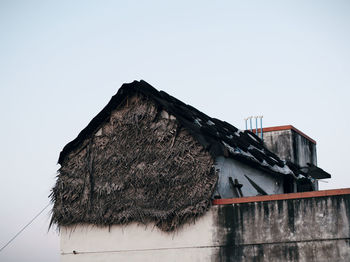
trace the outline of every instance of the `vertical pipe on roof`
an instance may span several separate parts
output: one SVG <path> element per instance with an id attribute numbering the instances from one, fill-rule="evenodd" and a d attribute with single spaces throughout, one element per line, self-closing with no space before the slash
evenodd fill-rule
<path id="1" fill-rule="evenodd" d="M 261 139 L 263 142 L 263 131 L 262 120 L 263 116 L 260 116 L 260 127 Z"/>
<path id="2" fill-rule="evenodd" d="M 247 122 L 248 118 L 245 118 L 245 130 L 249 129 L 248 128 L 247 125 Z"/>
<path id="3" fill-rule="evenodd" d="M 258 116 L 255 116 L 255 121 L 256 119 L 255 123 L 256 122 L 255 134 L 258 135 Z"/>
<path id="4" fill-rule="evenodd" d="M 252 133 L 252 116 L 249 117 L 250 121 L 250 130 Z"/>

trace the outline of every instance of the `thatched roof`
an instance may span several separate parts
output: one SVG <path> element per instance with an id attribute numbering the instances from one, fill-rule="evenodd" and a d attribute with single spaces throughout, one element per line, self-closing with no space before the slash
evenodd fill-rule
<path id="1" fill-rule="evenodd" d="M 157 90 L 145 81 L 142 80 L 122 85 L 122 86 L 105 107 L 80 133 L 77 138 L 66 145 L 60 154 L 58 162 L 61 165 L 68 153 L 78 146 L 95 131 L 103 122 L 108 122 L 112 111 L 119 106 L 126 98 L 136 94 L 141 94 L 150 99 L 159 107 L 175 117 L 184 128 L 213 156 L 225 156 L 235 158 L 275 174 L 294 174 L 287 165 L 276 155 L 265 148 L 260 138 L 248 130 L 243 131 L 224 121 L 210 117 L 191 106 L 186 104 L 162 91 Z"/>
<path id="2" fill-rule="evenodd" d="M 124 84 L 106 106 L 80 133 L 77 138 L 66 145 L 60 154 L 58 162 L 61 166 L 57 180 L 51 195 L 54 204 L 51 224 L 55 223 L 61 226 L 83 223 L 102 225 L 123 224 L 134 221 L 142 223 L 154 222 L 157 226 L 166 231 L 175 229 L 180 225 L 205 213 L 209 208 L 218 177 L 214 168 L 215 157 L 222 156 L 231 157 L 255 166 L 276 175 L 292 174 L 291 170 L 276 155 L 265 149 L 260 139 L 249 131 L 241 131 L 228 123 L 208 116 L 162 91 L 158 91 L 144 81 L 135 81 L 129 84 Z"/>

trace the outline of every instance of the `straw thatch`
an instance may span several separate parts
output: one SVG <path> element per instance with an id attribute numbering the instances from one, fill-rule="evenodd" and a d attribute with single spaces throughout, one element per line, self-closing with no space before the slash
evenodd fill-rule
<path id="1" fill-rule="evenodd" d="M 167 231 L 173 230 L 186 221 L 192 220 L 206 212 L 210 205 L 210 200 L 214 190 L 217 179 L 213 166 L 213 160 L 211 156 L 175 118 L 159 107 L 151 100 L 141 95 L 127 96 L 117 109 L 111 111 L 109 120 L 104 122 L 89 136 L 84 139 L 62 159 L 56 184 L 51 195 L 54 205 L 51 223 L 55 223 L 62 226 L 84 223 L 99 225 L 123 224 L 133 221 L 144 223 L 153 222 L 161 229 Z"/>

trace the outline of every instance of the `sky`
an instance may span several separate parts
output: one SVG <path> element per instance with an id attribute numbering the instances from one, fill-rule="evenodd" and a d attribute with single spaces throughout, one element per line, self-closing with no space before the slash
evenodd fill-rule
<path id="1" fill-rule="evenodd" d="M 350 188 L 348 169 L 350 94 L 350 2 L 337 0 L 268 1 L 151 1 L 34 1 L 0 0 L 0 114 L 1 120 L 0 139 L 0 246 L 2 246 L 46 205 L 57 174 L 59 153 L 65 145 L 72 140 L 107 103 L 123 83 L 141 79 L 212 116 L 228 122 L 244 130 L 244 117 L 263 115 L 263 126 L 293 125 L 317 141 L 318 165 L 333 176 L 329 181 L 320 183 L 320 189 Z M 59 261 L 59 234 L 56 228 L 48 230 L 51 206 L 0 254 L 0 261 L 8 262 L 13 261 Z"/>

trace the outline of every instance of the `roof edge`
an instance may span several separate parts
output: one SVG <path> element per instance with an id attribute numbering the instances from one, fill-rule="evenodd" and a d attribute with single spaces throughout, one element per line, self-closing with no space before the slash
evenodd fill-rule
<path id="1" fill-rule="evenodd" d="M 149 92 L 159 92 L 155 88 L 143 80 L 139 81 L 135 80 L 129 83 L 125 83 L 119 88 L 117 93 L 114 95 L 112 97 L 105 107 L 93 118 L 83 130 L 79 133 L 77 137 L 70 142 L 64 146 L 63 150 L 60 153 L 58 161 L 61 166 L 65 158 L 69 152 L 81 144 L 94 130 L 109 118 L 110 114 L 119 104 L 123 102 L 124 97 L 127 95 L 124 90 L 127 88 L 136 94 L 139 88 L 143 88 L 145 87 L 151 91 Z"/>
<path id="2" fill-rule="evenodd" d="M 308 198 L 321 197 L 331 196 L 344 195 L 350 195 L 350 188 L 344 188 L 340 189 L 325 190 L 317 191 L 303 192 L 297 193 L 281 194 L 261 196 L 255 196 L 238 198 L 222 199 L 214 199 L 212 203 L 216 205 L 237 204 L 242 203 L 261 202 L 281 200 L 298 199 Z"/>
<path id="3" fill-rule="evenodd" d="M 263 132 L 265 133 L 266 132 L 280 131 L 287 130 L 292 130 L 296 132 L 297 133 L 310 141 L 316 145 L 317 143 L 316 141 L 298 129 L 296 128 L 292 125 L 282 125 L 284 126 L 279 126 L 267 127 L 263 128 Z M 261 132 L 261 128 L 257 128 L 259 134 Z M 253 129 L 252 132 L 256 133 L 256 129 Z"/>

